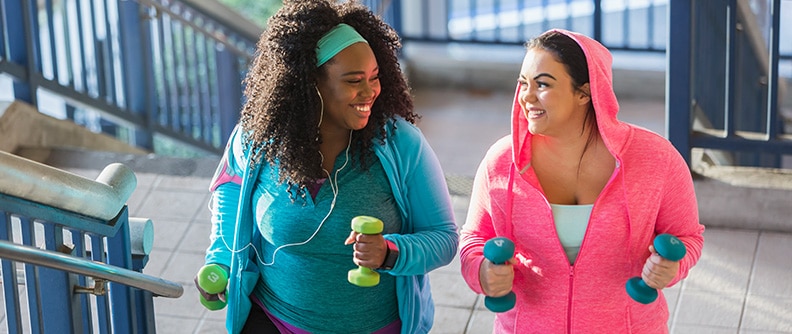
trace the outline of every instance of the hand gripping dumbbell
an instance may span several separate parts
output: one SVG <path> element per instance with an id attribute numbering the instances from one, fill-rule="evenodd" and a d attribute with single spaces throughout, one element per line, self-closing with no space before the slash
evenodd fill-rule
<path id="1" fill-rule="evenodd" d="M 497 265 L 504 264 L 514 256 L 515 248 L 514 243 L 506 237 L 497 237 L 491 239 L 485 243 L 483 250 L 483 254 L 486 259 Z M 499 313 L 508 311 L 514 307 L 516 300 L 515 292 L 511 291 L 507 294 L 500 297 L 495 297 L 485 296 L 485 305 L 490 311 Z"/>
<path id="2" fill-rule="evenodd" d="M 218 298 L 217 294 L 221 293 L 226 290 L 226 287 L 228 283 L 228 275 L 225 269 L 216 264 L 210 264 L 202 267 L 199 271 L 195 280 L 198 288 L 207 294 L 201 293 L 199 297 L 202 305 L 208 309 L 213 311 L 222 309 L 226 306 L 227 302 Z M 213 295 L 210 297 L 206 296 L 208 295 Z"/>
<path id="3" fill-rule="evenodd" d="M 663 258 L 673 261 L 680 261 L 686 254 L 686 250 L 685 246 L 679 239 L 672 235 L 668 234 L 661 234 L 654 238 L 653 244 L 655 251 Z M 658 296 L 658 291 L 645 283 L 640 276 L 629 278 L 625 286 L 628 294 L 636 301 L 644 304 L 648 304 L 656 300 Z"/>
<path id="4" fill-rule="evenodd" d="M 379 273 L 366 267 L 358 266 L 358 268 L 353 269 L 348 272 L 348 281 L 353 284 L 362 287 L 372 287 L 378 285 L 380 280 Z M 352 230 L 358 233 L 370 235 L 383 233 L 384 223 L 380 220 L 374 217 L 366 216 L 357 216 L 352 219 L 351 224 Z"/>

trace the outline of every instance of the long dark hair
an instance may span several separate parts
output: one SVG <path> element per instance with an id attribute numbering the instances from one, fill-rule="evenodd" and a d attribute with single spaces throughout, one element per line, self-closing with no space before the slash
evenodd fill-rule
<path id="1" fill-rule="evenodd" d="M 386 135 L 384 126 L 389 119 L 399 116 L 414 124 L 419 116 L 413 111 L 413 100 L 398 62 L 397 53 L 401 46 L 399 38 L 395 31 L 367 8 L 356 1 L 349 1 L 339 4 L 325 0 L 294 0 L 285 2 L 283 7 L 269 19 L 268 24 L 257 45 L 256 56 L 245 79 L 245 103 L 240 115 L 240 124 L 245 133 L 245 143 L 252 151 L 250 164 L 254 167 L 259 163 L 277 164 L 280 182 L 287 182 L 290 189 L 302 189 L 324 176 L 321 165 L 319 125 L 321 102 L 315 86 L 325 70 L 325 65 L 318 68 L 315 49 L 319 39 L 338 24 L 345 23 L 355 28 L 368 42 L 378 62 L 381 91 L 372 108 L 372 112 L 366 127 L 353 133 L 350 154 L 356 157 L 364 170 L 368 168 L 366 162 L 374 155 L 372 147 L 376 138 L 382 141 Z"/>

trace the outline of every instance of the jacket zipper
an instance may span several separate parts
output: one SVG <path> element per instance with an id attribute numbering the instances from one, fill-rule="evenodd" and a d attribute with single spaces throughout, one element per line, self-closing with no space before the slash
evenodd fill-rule
<path id="1" fill-rule="evenodd" d="M 571 329 L 572 311 L 573 284 L 574 274 L 574 266 L 570 266 L 569 277 L 569 295 L 568 300 L 567 323 L 567 333 L 571 334 L 572 333 Z"/>

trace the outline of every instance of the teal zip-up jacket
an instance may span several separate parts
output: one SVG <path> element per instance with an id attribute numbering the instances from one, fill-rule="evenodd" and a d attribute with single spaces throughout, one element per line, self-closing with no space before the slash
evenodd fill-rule
<path id="1" fill-rule="evenodd" d="M 383 236 L 397 245 L 400 251 L 400 255 L 394 267 L 385 272 L 396 277 L 400 319 L 402 323 L 402 333 L 428 333 L 433 324 L 434 307 L 427 273 L 449 263 L 456 255 L 458 243 L 458 233 L 446 182 L 439 162 L 434 152 L 418 128 L 402 118 L 398 117 L 386 124 L 386 137 L 383 145 L 375 138 L 374 150 L 387 175 L 401 214 L 403 224 L 401 234 L 390 234 Z M 226 157 L 244 155 L 244 172 L 241 178 L 226 174 L 227 165 L 222 162 L 213 181 L 213 191 L 220 183 L 232 183 L 212 195 L 212 223 L 211 244 L 206 253 L 206 263 L 222 264 L 230 268 L 226 325 L 229 333 L 239 333 L 243 327 L 251 308 L 250 295 L 259 277 L 251 245 L 257 245 L 258 234 L 252 213 L 252 195 L 260 172 L 277 177 L 271 165 L 260 165 L 251 169 L 248 162 L 248 153 L 242 148 L 241 131 L 237 131 L 229 141 Z M 285 187 L 275 179 L 266 184 L 272 191 L 284 191 Z M 233 243 L 223 236 L 223 231 L 233 231 Z"/>

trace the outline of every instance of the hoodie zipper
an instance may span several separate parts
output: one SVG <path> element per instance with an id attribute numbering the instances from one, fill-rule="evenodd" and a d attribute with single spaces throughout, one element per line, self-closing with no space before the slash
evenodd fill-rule
<path id="1" fill-rule="evenodd" d="M 574 271 L 575 267 L 573 263 L 572 265 L 569 265 L 569 288 L 567 318 L 567 333 L 572 334 L 572 313 L 574 278 Z M 620 170 L 621 164 L 619 159 L 615 159 L 614 171 L 606 184 L 602 189 L 601 193 L 606 191 L 610 187 Z M 578 254 L 576 260 L 580 258 L 586 238 L 590 225 L 586 227 L 586 231 Z M 593 217 L 594 209 L 597 205 L 597 201 L 596 200 L 592 208 L 591 214 Z M 561 250 L 565 253 L 562 245 Z"/>

